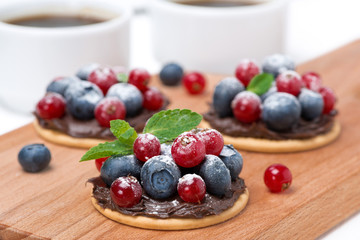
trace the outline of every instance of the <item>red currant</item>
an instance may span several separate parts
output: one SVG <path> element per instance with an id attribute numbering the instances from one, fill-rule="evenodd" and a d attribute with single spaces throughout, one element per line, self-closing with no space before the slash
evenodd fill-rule
<path id="1" fill-rule="evenodd" d="M 161 150 L 161 146 L 160 142 L 158 138 L 152 134 L 148 133 L 144 134 L 140 134 L 136 139 L 133 146 L 134 154 L 138 160 L 145 162 L 151 158 L 155 156 L 160 155 Z"/>
<path id="2" fill-rule="evenodd" d="M 130 70 L 128 82 L 129 83 L 135 86 L 142 92 L 143 92 L 146 90 L 151 77 L 147 70 L 138 68 L 139 69 L 133 69 L 131 72 Z"/>
<path id="3" fill-rule="evenodd" d="M 303 85 L 300 75 L 294 71 L 289 70 L 281 73 L 277 76 L 276 81 L 276 85 L 278 92 L 285 92 L 291 94 L 295 96 L 298 96 L 300 92 Z"/>
<path id="4" fill-rule="evenodd" d="M 94 113 L 95 113 L 95 117 L 99 124 L 104 127 L 110 127 L 110 120 L 121 119 L 121 120 L 125 119 L 126 113 L 126 108 L 123 102 L 118 99 L 119 98 L 113 97 L 108 97 L 104 98 L 96 105 Z"/>
<path id="5" fill-rule="evenodd" d="M 206 152 L 205 144 L 201 141 L 199 137 L 193 133 L 189 132 L 185 132 L 177 137 L 172 144 L 171 153 L 174 160 L 177 165 L 187 168 L 190 168 L 196 166 L 201 163 L 204 159 Z"/>
<path id="6" fill-rule="evenodd" d="M 150 110 L 156 110 L 160 109 L 163 105 L 164 99 L 163 100 L 163 96 L 161 93 L 157 88 L 151 87 L 152 88 L 148 88 L 143 94 L 143 107 Z"/>
<path id="7" fill-rule="evenodd" d="M 217 130 L 213 129 L 196 129 L 192 131 L 192 132 L 196 134 L 205 145 L 206 153 L 206 154 L 210 154 L 218 156 L 221 152 L 223 148 L 224 144 L 224 141 L 222 135 Z"/>
<path id="8" fill-rule="evenodd" d="M 103 157 L 105 158 L 100 158 L 95 160 L 95 164 L 97 169 L 99 170 L 97 171 L 100 171 L 103 164 L 109 157 Z"/>
<path id="9" fill-rule="evenodd" d="M 199 175 L 193 174 L 187 174 L 185 175 L 179 179 L 177 187 L 178 195 L 179 193 L 180 198 L 187 202 L 198 203 L 200 203 L 205 196 L 206 190 L 206 186 L 204 181 Z"/>
<path id="10" fill-rule="evenodd" d="M 259 68 L 255 63 L 256 62 L 246 59 L 245 58 L 237 67 L 235 73 L 236 77 L 245 87 L 248 86 L 248 85 L 254 76 L 260 73 L 260 69 Z"/>
<path id="11" fill-rule="evenodd" d="M 56 93 L 49 93 L 38 102 L 36 107 L 36 111 L 39 116 L 44 119 L 50 119 L 59 118 L 63 116 L 65 112 L 66 105 L 66 101 L 65 100 L 60 94 Z"/>
<path id="12" fill-rule="evenodd" d="M 205 77 L 200 73 L 196 72 L 192 72 L 185 75 L 183 79 L 183 83 L 185 87 L 190 94 L 199 94 L 203 92 L 205 88 L 206 82 Z"/>
<path id="13" fill-rule="evenodd" d="M 261 110 L 261 100 L 258 95 L 248 91 L 243 91 L 236 95 L 231 104 L 232 110 L 235 117 L 237 119 L 241 122 L 246 123 L 251 123 L 256 121 L 260 118 Z"/>
<path id="14" fill-rule="evenodd" d="M 292 175 L 289 169 L 285 166 L 281 164 L 273 164 L 267 168 L 264 174 L 264 179 L 265 185 L 269 188 L 271 192 L 281 192 L 285 190 L 290 187 L 292 180 Z"/>
<path id="15" fill-rule="evenodd" d="M 321 87 L 319 91 L 320 94 L 322 95 L 324 103 L 323 112 L 323 114 L 327 114 L 331 112 L 333 110 L 336 100 L 336 98 L 334 92 L 328 87 Z"/>
<path id="16" fill-rule="evenodd" d="M 308 72 L 302 75 L 302 81 L 304 86 L 309 89 L 313 91 L 319 92 L 318 91 L 320 90 L 322 83 L 320 82 L 322 82 L 320 77 L 317 73 L 313 72 Z"/>
<path id="17" fill-rule="evenodd" d="M 107 92 L 110 87 L 115 84 L 118 83 L 117 77 L 115 73 L 111 68 L 107 67 L 100 67 L 91 72 L 88 78 L 88 81 L 93 83 L 97 85 L 102 91 L 105 96 Z"/>
<path id="18" fill-rule="evenodd" d="M 141 199 L 142 195 L 142 188 L 140 184 L 135 177 L 131 176 L 127 176 L 129 177 L 120 177 L 115 180 L 111 185 L 110 190 L 110 195 L 114 203 L 115 203 L 120 207 L 128 208 L 133 206 L 139 203 Z"/>
<path id="19" fill-rule="evenodd" d="M 57 76 L 59 77 L 56 77 L 52 80 L 53 82 L 61 80 L 65 78 L 66 77 L 61 76 Z"/>

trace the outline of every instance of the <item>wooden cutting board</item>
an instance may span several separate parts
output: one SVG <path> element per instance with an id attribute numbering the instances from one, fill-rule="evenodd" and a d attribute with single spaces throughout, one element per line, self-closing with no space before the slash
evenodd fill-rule
<path id="1" fill-rule="evenodd" d="M 224 223 L 207 228 L 187 231 L 154 231 L 135 228 L 119 224 L 105 218 L 92 207 L 90 200 L 91 184 L 86 184 L 86 179 L 99 175 L 93 161 L 81 163 L 77 162 L 86 150 L 59 146 L 46 142 L 45 143 L 50 149 L 53 157 L 50 166 L 46 171 L 36 174 L 24 173 L 17 161 L 17 153 L 25 144 L 45 142 L 34 131 L 32 125 L 28 125 L 0 137 L 0 239 L 92 239 L 96 238 L 107 239 L 262 239 L 306 239 L 315 238 L 358 211 L 360 207 L 360 123 L 360 40 L 300 66 L 296 69 L 301 73 L 308 71 L 315 71 L 321 74 L 325 84 L 335 89 L 338 97 L 337 107 L 343 131 L 337 141 L 330 145 L 319 149 L 306 152 L 290 154 L 263 154 L 241 151 L 244 158 L 244 167 L 241 175 L 245 180 L 250 192 L 250 200 L 246 209 L 238 216 Z M 211 98 L 211 90 L 216 82 L 220 80 L 222 76 L 208 75 L 209 87 L 202 96 L 188 96 L 182 87 L 163 89 L 172 101 L 171 107 L 189 108 L 204 113 Z M 267 166 L 274 163 L 283 163 L 291 169 L 293 176 L 293 184 L 289 190 L 281 194 L 272 194 L 266 188 L 263 182 L 263 173 Z M 158 80 L 154 76 L 153 83 L 158 86 Z"/>

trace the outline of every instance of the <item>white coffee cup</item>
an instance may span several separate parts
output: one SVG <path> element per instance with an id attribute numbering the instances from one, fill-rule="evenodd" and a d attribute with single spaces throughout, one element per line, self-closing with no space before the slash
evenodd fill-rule
<path id="1" fill-rule="evenodd" d="M 153 51 L 155 56 L 162 64 L 171 61 L 176 61 L 185 67 L 185 69 L 203 71 L 213 73 L 218 73 L 233 74 L 236 67 L 242 59 L 246 58 L 255 59 L 259 64 L 264 57 L 271 54 L 283 52 L 284 45 L 287 2 L 289 0 L 276 0 L 258 1 L 258 3 L 253 5 L 232 7 L 210 7 L 196 6 L 181 4 L 172 0 L 153 0 L 149 6 L 151 11 L 152 25 L 152 33 Z"/>
<path id="2" fill-rule="evenodd" d="M 129 33 L 131 10 L 112 1 L 98 0 L 84 0 L 80 1 L 68 0 L 29 0 L 20 2 L 14 2 L 0 8 L 0 103 L 14 110 L 28 113 L 34 110 L 36 104 L 45 93 L 47 84 L 57 76 L 72 76 L 82 66 L 94 62 L 104 65 L 129 67 Z M 86 15 L 107 20 L 99 23 L 81 26 L 53 28 L 47 28 L 20 26 L 6 23 L 1 21 L 22 17 L 31 16 L 40 14 L 55 15 Z"/>

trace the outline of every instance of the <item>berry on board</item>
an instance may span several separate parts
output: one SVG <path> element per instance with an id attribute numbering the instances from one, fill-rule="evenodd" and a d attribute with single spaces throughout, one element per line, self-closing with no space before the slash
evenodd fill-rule
<path id="1" fill-rule="evenodd" d="M 199 94 L 203 92 L 205 88 L 206 84 L 206 80 L 204 76 L 201 73 L 197 72 L 193 72 L 185 75 L 183 79 L 183 83 L 187 91 L 191 94 Z"/>
<path id="2" fill-rule="evenodd" d="M 266 169 L 264 175 L 264 180 L 265 184 L 269 189 L 271 192 L 275 192 L 276 193 L 281 192 L 289 188 L 291 184 L 292 180 L 292 175 L 289 169 L 285 166 L 281 164 L 273 164 Z"/>

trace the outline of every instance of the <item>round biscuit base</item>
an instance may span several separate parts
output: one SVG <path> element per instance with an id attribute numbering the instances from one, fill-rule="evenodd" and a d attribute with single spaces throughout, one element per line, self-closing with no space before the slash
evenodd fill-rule
<path id="1" fill-rule="evenodd" d="M 40 126 L 37 120 L 36 119 L 33 123 L 35 130 L 41 137 L 50 142 L 65 146 L 80 148 L 90 148 L 99 144 L 99 143 L 103 143 L 110 140 L 91 138 L 76 138 L 55 130 L 47 129 L 44 128 Z"/>
<path id="2" fill-rule="evenodd" d="M 92 203 L 97 210 L 102 214 L 107 217 L 117 222 L 128 225 L 140 228 L 158 230 L 181 230 L 201 228 L 217 224 L 225 221 L 235 216 L 241 212 L 245 207 L 248 201 L 249 197 L 249 193 L 246 188 L 244 193 L 240 195 L 239 199 L 235 202 L 233 206 L 225 211 L 218 215 L 212 215 L 204 217 L 199 219 L 193 218 L 171 218 L 163 219 L 141 216 L 132 216 L 123 214 L 116 211 L 111 210 L 107 208 L 103 208 L 98 204 L 96 199 L 92 196 Z"/>
<path id="3" fill-rule="evenodd" d="M 296 152 L 309 150 L 318 148 L 326 145 L 335 140 L 339 135 L 341 131 L 341 127 L 339 121 L 334 121 L 334 124 L 332 128 L 328 133 L 324 134 L 308 139 L 301 139 L 279 140 L 274 140 L 264 139 L 245 137 L 234 137 L 223 134 L 225 144 L 232 144 L 235 148 L 245 150 L 256 152 L 273 153 L 279 153 Z M 204 120 L 200 124 L 200 128 L 211 128 L 210 124 Z"/>

